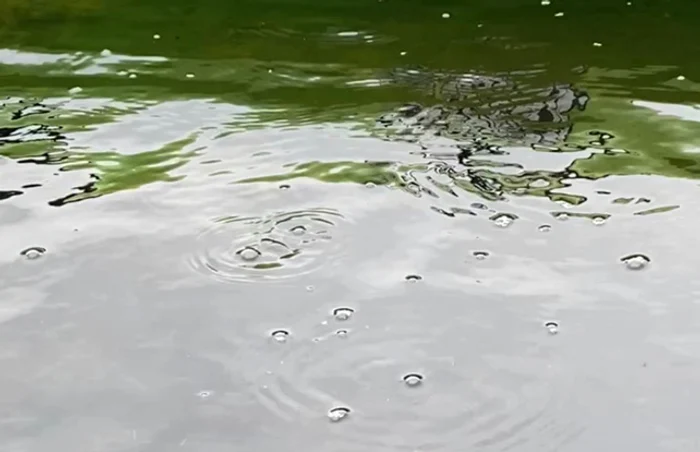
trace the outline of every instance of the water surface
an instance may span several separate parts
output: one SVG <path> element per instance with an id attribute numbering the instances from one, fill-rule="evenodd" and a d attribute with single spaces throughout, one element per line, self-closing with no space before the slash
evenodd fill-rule
<path id="1" fill-rule="evenodd" d="M 213 451 L 286 449 L 342 451 L 487 451 L 694 450 L 700 443 L 693 409 L 700 401 L 692 387 L 700 376 L 700 341 L 695 270 L 700 263 L 698 180 L 700 173 L 700 67 L 696 59 L 698 6 L 691 2 L 511 0 L 465 5 L 460 2 L 255 0 L 230 4 L 115 0 L 38 3 L 6 0 L 0 20 L 0 94 L 2 98 L 0 133 L 0 440 L 7 451 Z"/>

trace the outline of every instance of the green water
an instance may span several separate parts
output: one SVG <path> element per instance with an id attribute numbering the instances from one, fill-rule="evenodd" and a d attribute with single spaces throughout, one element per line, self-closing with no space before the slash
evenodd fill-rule
<path id="1" fill-rule="evenodd" d="M 700 6 L 689 1 L 554 1 L 547 5 L 528 0 L 485 2 L 310 1 L 164 2 L 150 1 L 84 0 L 76 2 L 3 1 L 0 35 L 5 51 L 0 57 L 1 93 L 31 102 L 68 96 L 72 87 L 83 89 L 71 97 L 112 99 L 122 105 L 96 109 L 87 115 L 66 109 L 55 115 L 43 114 L 10 121 L 17 104 L 6 103 L 3 123 L 12 127 L 37 123 L 61 127 L 61 135 L 93 129 L 161 101 L 201 99 L 253 107 L 246 117 L 232 124 L 231 133 L 269 124 L 284 126 L 350 121 L 356 129 L 372 129 L 376 116 L 408 101 L 431 105 L 441 101 L 425 91 L 399 84 L 372 85 L 366 81 L 382 79 L 394 68 L 417 65 L 435 71 L 508 75 L 516 79 L 526 73 L 529 85 L 543 87 L 556 82 L 573 84 L 591 97 L 585 111 L 572 113 L 568 143 L 588 146 L 590 131 L 603 131 L 614 136 L 605 146 L 617 152 L 597 152 L 573 162 L 567 170 L 588 178 L 630 174 L 653 174 L 685 178 L 698 178 L 700 134 L 695 105 L 700 99 L 700 64 L 693 56 L 700 46 L 695 22 Z M 64 171 L 91 171 L 90 191 L 64 194 L 71 201 L 132 189 L 156 181 L 175 181 L 187 176 L 173 172 L 204 150 L 187 147 L 195 138 L 185 136 L 164 146 L 136 153 L 115 149 L 78 149 L 70 145 L 41 142 L 6 145 L 0 153 L 13 159 L 35 158 L 50 150 L 56 158 L 52 162 Z M 314 177 L 326 182 L 393 183 L 407 167 L 400 162 L 334 161 L 331 153 L 324 162 L 299 162 L 289 177 Z M 270 180 L 284 180 L 284 174 L 270 174 Z"/>

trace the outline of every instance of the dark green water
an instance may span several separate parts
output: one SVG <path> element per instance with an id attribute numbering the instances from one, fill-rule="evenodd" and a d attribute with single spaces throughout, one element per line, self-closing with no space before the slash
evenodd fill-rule
<path id="1" fill-rule="evenodd" d="M 693 420 L 700 355 L 697 267 L 698 181 L 700 173 L 700 2 L 665 0 L 494 0 L 490 1 L 306 0 L 171 1 L 151 0 L 0 0 L 0 343 L 0 449 L 11 451 L 241 451 L 280 449 L 347 451 L 486 451 L 695 450 L 700 442 Z M 338 405 L 350 409 L 350 416 L 330 425 L 325 415 Z M 346 319 L 332 313 L 340 307 L 351 307 Z M 549 321 L 557 321 L 561 334 L 547 332 Z"/>

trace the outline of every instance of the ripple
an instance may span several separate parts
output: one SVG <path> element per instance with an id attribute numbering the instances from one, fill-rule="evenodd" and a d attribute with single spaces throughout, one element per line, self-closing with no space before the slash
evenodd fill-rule
<path id="1" fill-rule="evenodd" d="M 277 354 L 270 358 L 268 370 L 248 377 L 255 381 L 255 398 L 273 416 L 296 422 L 349 421 L 344 428 L 334 433 L 332 450 L 419 450 L 450 451 L 459 443 L 467 450 L 558 450 L 576 438 L 584 429 L 575 418 L 567 415 L 575 405 L 575 377 L 552 373 L 548 359 L 529 355 L 517 357 L 486 353 L 459 359 L 460 346 L 448 347 L 432 333 L 394 326 L 388 330 L 381 328 L 365 328 L 342 340 L 313 341 L 311 333 L 287 347 L 273 347 Z M 427 372 L 431 375 L 430 385 L 424 385 Z M 328 336 L 339 334 L 329 329 Z"/>
<path id="2" fill-rule="evenodd" d="M 268 216 L 256 217 L 226 217 L 215 220 L 210 226 L 199 235 L 195 251 L 190 255 L 189 264 L 197 271 L 225 282 L 258 281 L 278 281 L 310 273 L 320 268 L 332 258 L 334 259 L 342 249 L 332 234 L 338 222 L 345 218 L 335 210 L 319 208 L 289 212 L 276 213 Z"/>

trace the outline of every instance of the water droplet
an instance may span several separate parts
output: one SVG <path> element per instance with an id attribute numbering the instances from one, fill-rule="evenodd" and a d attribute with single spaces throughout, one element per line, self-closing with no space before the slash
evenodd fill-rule
<path id="1" fill-rule="evenodd" d="M 81 91 L 82 93 L 82 88 L 77 86 L 70 89 L 69 89 L 68 93 L 72 95 L 75 95 L 80 93 Z"/>
<path id="2" fill-rule="evenodd" d="M 677 75 L 677 80 L 681 81 L 685 80 L 685 76 L 681 75 L 679 75 L 678 77 Z"/>
<path id="3" fill-rule="evenodd" d="M 335 332 L 336 335 L 341 338 L 346 338 L 349 332 L 349 331 L 344 329 L 340 329 Z"/>
<path id="4" fill-rule="evenodd" d="M 559 12 L 554 15 L 556 17 L 560 17 L 564 16 L 564 13 L 563 12 Z"/>
<path id="5" fill-rule="evenodd" d="M 546 322 L 545 322 L 544 326 L 548 329 L 549 333 L 553 335 L 558 333 L 559 327 L 559 326 L 558 322 L 554 321 L 548 321 Z"/>
<path id="6" fill-rule="evenodd" d="M 186 78 L 193 78 L 196 76 L 192 73 L 187 73 L 186 76 Z"/>
<path id="7" fill-rule="evenodd" d="M 546 6 L 550 5 L 550 0 L 542 0 L 541 3 L 541 5 Z"/>
<path id="8" fill-rule="evenodd" d="M 131 73 L 130 75 L 129 73 L 129 78 L 133 79 L 137 78 L 137 74 L 133 73 Z"/>
<path id="9" fill-rule="evenodd" d="M 333 315 L 337 321 L 344 321 L 349 319 L 353 316 L 354 312 L 354 309 L 347 307 L 341 307 L 333 310 Z"/>
<path id="10" fill-rule="evenodd" d="M 373 188 L 377 185 L 376 184 L 372 182 L 369 182 L 365 183 L 365 185 L 367 188 Z"/>
<path id="11" fill-rule="evenodd" d="M 401 57 L 402 56 L 404 56 L 408 53 L 404 51 L 400 52 Z"/>
<path id="12" fill-rule="evenodd" d="M 279 186 L 279 189 L 284 190 L 286 190 L 290 188 L 290 185 L 286 184 L 283 184 Z"/>
<path id="13" fill-rule="evenodd" d="M 543 224 L 538 227 L 538 231 L 546 233 L 547 232 L 551 231 L 551 225 L 547 224 Z"/>
<path id="14" fill-rule="evenodd" d="M 474 251 L 473 253 L 474 257 L 478 260 L 485 260 L 489 255 L 490 254 L 486 251 Z"/>
<path id="15" fill-rule="evenodd" d="M 293 235 L 298 236 L 304 235 L 306 232 L 306 227 L 305 227 L 302 225 L 297 225 L 290 229 L 290 231 Z"/>
<path id="16" fill-rule="evenodd" d="M 108 49 L 103 49 L 100 54 L 103 57 L 108 57 L 112 55 L 112 52 Z"/>
<path id="17" fill-rule="evenodd" d="M 290 334 L 289 331 L 280 329 L 281 330 L 276 330 L 271 333 L 272 338 L 276 341 L 282 343 L 282 342 L 286 342 Z"/>
<path id="18" fill-rule="evenodd" d="M 153 37 L 153 39 L 157 40 L 161 38 L 162 37 L 158 34 L 154 34 Z"/>
<path id="19" fill-rule="evenodd" d="M 506 228 L 510 226 L 518 217 L 516 215 L 505 213 L 501 213 L 491 217 L 491 219 L 495 225 L 502 228 Z"/>
<path id="20" fill-rule="evenodd" d="M 602 43 L 596 42 L 595 43 L 594 41 L 593 46 L 598 47 L 602 47 Z"/>
<path id="21" fill-rule="evenodd" d="M 212 394 L 212 392 L 207 390 L 204 390 L 197 393 L 197 396 L 203 399 L 205 399 L 211 396 Z"/>
<path id="22" fill-rule="evenodd" d="M 605 224 L 606 220 L 606 218 L 601 216 L 595 216 L 597 217 L 593 217 L 592 222 L 595 225 L 599 226 Z"/>
<path id="23" fill-rule="evenodd" d="M 414 282 L 422 280 L 422 276 L 415 274 L 410 274 L 405 277 L 405 280 L 410 282 Z"/>
<path id="24" fill-rule="evenodd" d="M 640 270 L 646 267 L 651 261 L 649 257 L 645 255 L 641 254 L 631 254 L 620 259 L 625 264 L 628 269 L 633 270 Z"/>
<path id="25" fill-rule="evenodd" d="M 566 221 L 569 219 L 569 215 L 566 213 L 560 213 L 556 214 L 555 218 L 560 221 Z"/>
<path id="26" fill-rule="evenodd" d="M 409 386 L 414 387 L 420 385 L 422 382 L 424 377 L 420 374 L 416 373 L 409 373 L 403 377 L 403 381 Z"/>
<path id="27" fill-rule="evenodd" d="M 261 252 L 253 247 L 248 246 L 236 252 L 236 254 L 242 259 L 246 261 L 252 261 L 256 259 L 261 256 Z"/>
<path id="28" fill-rule="evenodd" d="M 442 14 L 442 18 L 447 19 L 451 17 L 449 13 L 446 12 Z"/>
<path id="29" fill-rule="evenodd" d="M 30 247 L 20 252 L 20 255 L 30 260 L 34 260 L 40 258 L 46 251 L 46 249 L 42 247 Z"/>
<path id="30" fill-rule="evenodd" d="M 338 422 L 344 419 L 350 414 L 351 410 L 346 407 L 336 407 L 329 410 L 328 414 L 328 418 L 333 422 Z"/>

